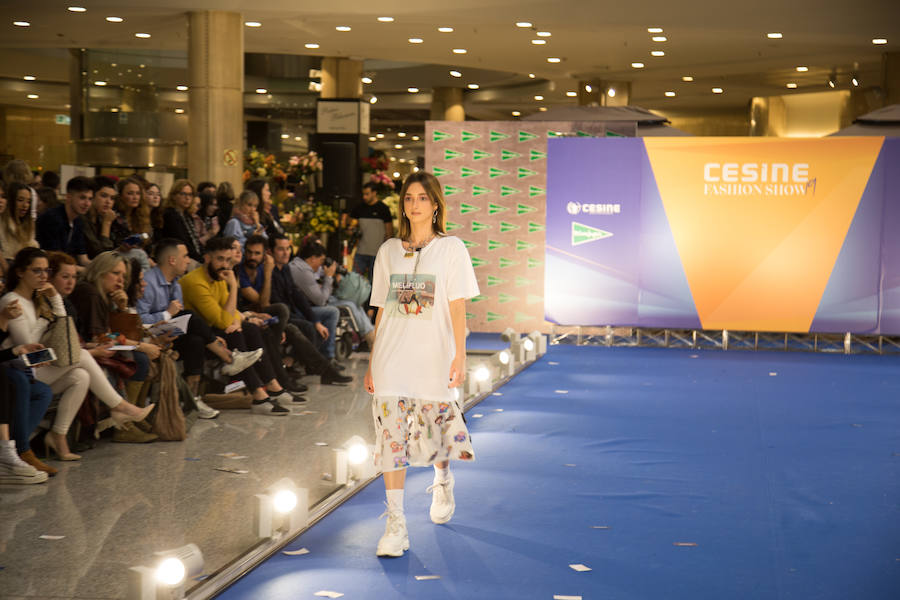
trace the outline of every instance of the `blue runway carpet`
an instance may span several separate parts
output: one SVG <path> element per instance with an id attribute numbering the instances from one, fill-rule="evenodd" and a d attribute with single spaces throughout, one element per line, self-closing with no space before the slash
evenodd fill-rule
<path id="1" fill-rule="evenodd" d="M 451 523 L 436 527 L 428 519 L 430 469 L 410 470 L 405 504 L 412 549 L 401 559 L 377 559 L 373 550 L 383 530 L 383 485 L 376 481 L 286 548 L 309 548 L 310 554 L 295 557 L 279 554 L 242 578 L 219 597 L 229 600 L 314 598 L 317 590 L 337 591 L 347 599 L 378 598 L 552 599 L 556 595 L 608 600 L 668 599 L 895 600 L 900 596 L 900 365 L 894 357 L 575 347 L 552 347 L 548 355 L 467 414 L 478 462 L 455 464 L 457 511 Z M 585 564 L 591 571 L 576 572 L 570 564 Z M 417 575 L 439 575 L 440 579 L 416 580 Z"/>

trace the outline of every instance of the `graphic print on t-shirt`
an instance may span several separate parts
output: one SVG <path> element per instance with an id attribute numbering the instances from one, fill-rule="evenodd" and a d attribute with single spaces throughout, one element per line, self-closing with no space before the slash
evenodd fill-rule
<path id="1" fill-rule="evenodd" d="M 435 294 L 435 287 L 436 277 L 432 274 L 391 274 L 390 279 L 390 287 L 385 308 L 388 314 L 393 317 L 413 318 L 425 320 L 431 320 Z"/>

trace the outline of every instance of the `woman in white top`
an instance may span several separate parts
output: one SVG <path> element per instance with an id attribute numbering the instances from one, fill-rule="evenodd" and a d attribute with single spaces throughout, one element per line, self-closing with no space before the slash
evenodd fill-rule
<path id="1" fill-rule="evenodd" d="M 44 441 L 48 448 L 54 450 L 61 460 L 80 460 L 80 456 L 70 452 L 66 438 L 68 430 L 89 389 L 111 409 L 112 418 L 119 424 L 131 421 L 141 421 L 152 411 L 152 404 L 142 409 L 125 401 L 110 384 L 100 367 L 88 352 L 81 352 L 79 362 L 67 367 L 60 367 L 50 364 L 35 370 L 35 378 L 51 387 L 54 394 L 61 394 L 58 410 L 53 424 Z M 13 300 L 18 300 L 23 314 L 9 323 L 9 337 L 3 347 L 39 342 L 53 316 L 65 316 L 66 312 L 60 295 L 49 281 L 49 265 L 46 253 L 38 248 L 24 248 L 16 256 L 9 270 L 9 292 L 0 299 L 0 309 Z"/>
<path id="2" fill-rule="evenodd" d="M 446 209 L 440 183 L 432 174 L 422 171 L 410 175 L 401 191 L 400 237 L 386 241 L 377 252 L 370 305 L 377 306 L 375 341 L 365 382 L 366 390 L 372 394 L 376 437 L 375 462 L 384 472 L 389 521 L 375 553 L 379 556 L 400 556 L 410 547 L 402 504 L 406 467 L 434 465 L 435 474 L 430 515 L 433 523 L 447 523 L 455 512 L 454 479 L 449 470 L 449 459 L 474 460 L 474 453 L 462 414 L 459 390 L 465 375 L 465 300 L 479 294 L 471 259 L 461 239 L 444 235 Z"/>

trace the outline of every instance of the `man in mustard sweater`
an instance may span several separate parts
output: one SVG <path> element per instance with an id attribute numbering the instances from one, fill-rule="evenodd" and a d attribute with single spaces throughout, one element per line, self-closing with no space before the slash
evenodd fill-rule
<path id="1" fill-rule="evenodd" d="M 215 333 L 225 339 L 229 347 L 241 351 L 253 350 L 264 347 L 261 330 L 256 325 L 243 321 L 240 313 L 237 309 L 238 283 L 231 265 L 233 238 L 212 238 L 207 242 L 204 255 L 205 263 L 180 279 L 185 309 L 206 320 Z M 252 412 L 285 417 L 290 411 L 279 402 L 291 402 L 293 398 L 277 381 L 271 360 L 280 360 L 264 352 L 261 360 L 237 375 L 245 383 L 253 398 Z"/>

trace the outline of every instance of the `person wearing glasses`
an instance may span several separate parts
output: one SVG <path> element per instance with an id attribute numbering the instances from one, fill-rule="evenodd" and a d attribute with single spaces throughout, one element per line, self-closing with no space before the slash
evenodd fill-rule
<path id="1" fill-rule="evenodd" d="M 203 263 L 203 246 L 196 231 L 193 218 L 194 190 L 193 184 L 188 179 L 179 179 L 174 182 L 165 203 L 165 209 L 163 215 L 163 226 L 159 234 L 161 238 L 174 238 L 184 243 L 188 250 L 189 257 L 198 263 Z"/>

